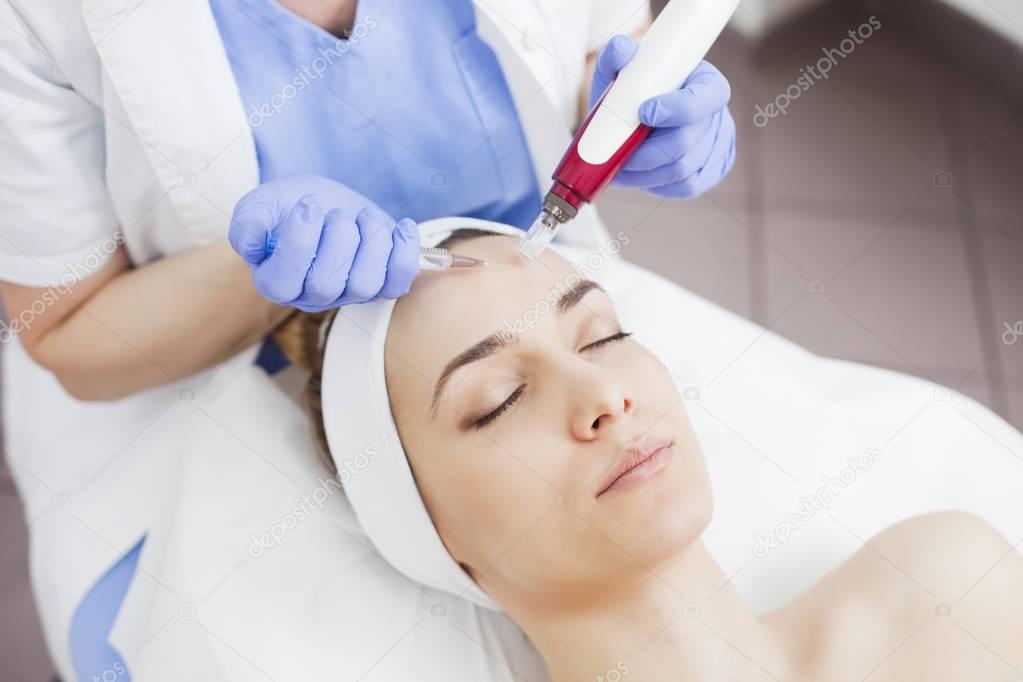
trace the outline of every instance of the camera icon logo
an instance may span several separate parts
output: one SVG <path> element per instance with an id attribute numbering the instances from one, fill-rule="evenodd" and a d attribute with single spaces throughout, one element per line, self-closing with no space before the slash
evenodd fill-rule
<path id="1" fill-rule="evenodd" d="M 1002 335 L 1002 341 L 1007 346 L 1014 346 L 1020 338 L 1023 338 L 1023 320 L 1021 320 L 1012 325 L 1007 322 L 1003 323 L 1004 331 Z"/>
<path id="2" fill-rule="evenodd" d="M 54 80 L 60 83 L 69 83 L 69 75 L 68 68 L 65 64 L 55 62 L 51 64 L 51 75 Z"/>
<path id="3" fill-rule="evenodd" d="M 695 602 L 688 602 L 683 605 L 683 616 L 690 618 L 700 618 L 703 614 L 702 604 Z"/>

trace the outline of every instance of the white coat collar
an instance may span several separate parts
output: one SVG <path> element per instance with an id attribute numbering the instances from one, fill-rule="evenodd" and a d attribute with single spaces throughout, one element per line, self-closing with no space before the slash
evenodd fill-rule
<path id="1" fill-rule="evenodd" d="M 520 49 L 515 48 L 526 31 L 512 22 L 506 14 L 499 12 L 492 0 L 473 0 L 476 10 L 478 35 L 493 49 L 502 69 L 516 107 L 541 193 L 550 189 L 552 175 L 562 156 L 571 143 L 571 134 L 554 104 L 556 97 L 553 93 L 558 86 L 559 68 L 582 68 L 583 64 L 570 65 L 561 63 L 551 54 L 542 54 L 542 65 L 537 67 L 538 74 L 531 70 L 524 60 Z M 564 243 L 589 249 L 596 249 L 609 240 L 609 235 L 593 206 L 589 205 L 583 208 L 570 227 L 559 232 L 558 241 Z"/>
<path id="2" fill-rule="evenodd" d="M 214 17 L 207 0 L 83 0 L 83 16 L 96 48 L 106 75 L 129 120 L 120 122 L 135 132 L 182 221 L 183 229 L 206 235 L 225 232 L 234 203 L 260 180 L 254 141 Z"/>

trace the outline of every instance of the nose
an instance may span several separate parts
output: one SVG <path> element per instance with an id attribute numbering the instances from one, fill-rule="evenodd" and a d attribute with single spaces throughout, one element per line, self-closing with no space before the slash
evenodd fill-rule
<path id="1" fill-rule="evenodd" d="M 635 411 L 635 399 L 618 376 L 597 367 L 588 366 L 578 373 L 575 381 L 567 382 L 574 394 L 570 398 L 574 406 L 571 422 L 572 435 L 581 441 L 588 442 L 607 436 L 624 428 L 626 419 Z"/>

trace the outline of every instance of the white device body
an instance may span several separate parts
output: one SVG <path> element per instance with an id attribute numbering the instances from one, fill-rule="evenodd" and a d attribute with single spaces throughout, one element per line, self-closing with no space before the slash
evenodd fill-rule
<path id="1" fill-rule="evenodd" d="M 679 88 L 709 51 L 738 7 L 740 0 L 670 0 L 642 38 L 637 53 L 619 74 L 591 119 L 578 144 L 578 155 L 589 164 L 602 165 L 621 147 L 640 124 L 638 113 L 643 102 L 652 97 Z"/>

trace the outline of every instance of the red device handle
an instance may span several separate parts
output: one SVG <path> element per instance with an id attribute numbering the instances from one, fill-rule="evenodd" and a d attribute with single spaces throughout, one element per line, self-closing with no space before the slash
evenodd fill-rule
<path id="1" fill-rule="evenodd" d="M 554 185 L 550 190 L 577 209 L 586 203 L 591 203 L 596 197 L 610 182 L 624 163 L 649 135 L 653 128 L 641 123 L 606 162 L 598 165 L 591 164 L 583 160 L 578 153 L 578 145 L 594 114 L 603 101 L 603 96 L 596 106 L 592 108 L 573 139 L 572 143 L 553 174 Z"/>

